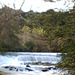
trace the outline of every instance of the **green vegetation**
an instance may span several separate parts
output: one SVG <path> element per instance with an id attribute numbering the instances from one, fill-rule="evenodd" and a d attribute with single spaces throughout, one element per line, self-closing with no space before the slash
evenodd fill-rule
<path id="1" fill-rule="evenodd" d="M 69 69 L 73 69 L 75 66 L 75 6 L 72 11 L 71 9 L 69 12 L 55 12 L 52 10 L 48 10 L 47 12 L 39 13 L 31 11 L 26 13 L 25 13 L 20 10 L 18 11 L 19 10 L 14 10 L 7 7 L 3 7 L 5 8 L 0 9 L 0 51 L 3 52 L 11 51 L 16 52 L 14 51 L 19 51 L 30 52 L 28 51 L 35 52 L 62 52 L 61 57 L 62 55 L 62 62 L 57 64 L 58 66 L 59 64 L 61 65 L 57 67 L 67 68 L 66 67 Z M 10 12 L 11 11 L 13 12 Z"/>
<path id="2" fill-rule="evenodd" d="M 27 41 L 25 44 L 26 51 L 30 51 L 31 49 L 31 52 L 37 52 L 35 51 L 40 52 L 46 52 L 46 48 L 44 47 L 45 46 L 34 41 Z"/>
<path id="3" fill-rule="evenodd" d="M 0 75 L 3 75 L 2 71 L 0 71 Z"/>
<path id="4" fill-rule="evenodd" d="M 40 26 L 38 22 L 39 18 L 40 15 L 42 14 L 37 13 L 33 13 L 35 12 L 31 11 L 27 13 L 25 13 L 20 10 L 19 11 L 17 10 L 10 9 L 9 7 L 5 6 L 4 8 L 0 9 L 0 25 L 1 23 L 0 29 L 1 27 L 0 34 L 0 51 L 2 52 L 6 52 L 10 51 L 9 52 L 13 51 L 13 52 L 17 51 L 21 52 L 19 51 L 28 51 L 26 52 L 32 51 L 30 52 L 34 51 L 38 52 L 39 50 L 39 52 L 44 51 L 48 51 L 48 50 L 45 44 L 46 40 L 43 39 L 44 35 L 43 36 L 44 31 L 40 23 Z M 32 41 L 36 42 L 34 43 L 36 45 L 34 45 L 35 47 L 34 48 L 32 47 L 30 47 L 26 45 L 28 41 Z M 32 46 L 31 44 L 33 44 L 33 43 L 30 43 L 30 45 Z M 27 48 L 28 47 L 30 48 Z"/>

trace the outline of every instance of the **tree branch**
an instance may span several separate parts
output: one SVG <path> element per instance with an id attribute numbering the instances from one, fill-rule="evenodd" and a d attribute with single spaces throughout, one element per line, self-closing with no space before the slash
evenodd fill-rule
<path id="1" fill-rule="evenodd" d="M 20 11 L 22 7 L 25 2 L 25 0 L 23 0 L 23 2 L 20 8 Z"/>

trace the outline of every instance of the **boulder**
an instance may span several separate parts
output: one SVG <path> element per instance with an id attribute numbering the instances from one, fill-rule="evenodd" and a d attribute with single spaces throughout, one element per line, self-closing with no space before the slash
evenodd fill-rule
<path id="1" fill-rule="evenodd" d="M 56 70 L 58 68 L 54 67 L 53 70 Z"/>
<path id="2" fill-rule="evenodd" d="M 23 68 L 21 67 L 17 69 L 20 71 L 23 71 Z"/>
<path id="3" fill-rule="evenodd" d="M 30 67 L 28 63 L 26 66 L 26 67 Z"/>
<path id="4" fill-rule="evenodd" d="M 48 71 L 48 69 L 46 68 L 41 70 L 44 72 Z"/>
<path id="5" fill-rule="evenodd" d="M 18 71 L 18 69 L 15 70 Z"/>
<path id="6" fill-rule="evenodd" d="M 6 68 L 6 69 L 10 67 L 8 66 L 3 67 Z"/>
<path id="7" fill-rule="evenodd" d="M 10 68 L 9 66 L 9 70 L 16 70 L 16 67 L 11 66 Z"/>
<path id="8" fill-rule="evenodd" d="M 34 70 L 27 68 L 25 68 L 25 69 L 25 70 L 32 71 Z"/>
<path id="9" fill-rule="evenodd" d="M 50 70 L 53 68 L 51 67 L 46 68 L 49 70 Z"/>
<path id="10" fill-rule="evenodd" d="M 55 67 L 50 67 L 46 69 L 50 70 L 53 69 L 54 70 L 58 69 Z"/>

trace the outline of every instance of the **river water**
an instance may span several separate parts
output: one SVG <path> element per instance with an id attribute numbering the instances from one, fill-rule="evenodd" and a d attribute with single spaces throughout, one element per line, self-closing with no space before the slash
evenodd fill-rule
<path id="1" fill-rule="evenodd" d="M 14 52 L 9 52 L 4 55 L 0 55 L 0 70 L 4 71 L 3 72 L 3 75 L 43 75 L 41 74 L 46 75 L 64 75 L 62 74 L 61 74 L 61 70 L 59 69 L 55 69 L 55 64 L 59 62 L 61 59 L 62 58 L 58 55 L 61 53 L 42 53 L 34 52 L 36 53 L 32 52 L 18 52 L 12 53 Z M 49 68 L 51 69 L 48 69 Z"/>
<path id="2" fill-rule="evenodd" d="M 60 57 L 56 57 L 58 56 L 56 55 L 61 53 L 40 53 L 36 52 L 38 53 L 32 52 L 18 52 L 12 53 L 14 52 L 9 52 L 4 55 L 0 55 L 0 65 L 8 64 L 17 65 L 18 65 L 26 63 L 37 63 L 35 62 L 48 63 L 46 62 L 50 63 L 54 63 L 55 65 L 59 60 L 60 62 Z M 14 62 L 15 62 L 15 63 L 14 64 Z"/>

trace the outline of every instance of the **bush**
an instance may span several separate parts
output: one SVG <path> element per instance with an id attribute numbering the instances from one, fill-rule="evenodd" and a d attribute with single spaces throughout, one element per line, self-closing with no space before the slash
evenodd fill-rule
<path id="1" fill-rule="evenodd" d="M 32 40 L 28 41 L 27 41 L 24 46 L 25 47 L 25 51 L 30 52 L 45 52 L 47 49 L 43 46 L 45 45 L 40 44 L 35 41 L 30 41 Z"/>
<path id="2" fill-rule="evenodd" d="M 3 73 L 4 72 L 0 71 L 0 75 L 3 75 Z"/>

